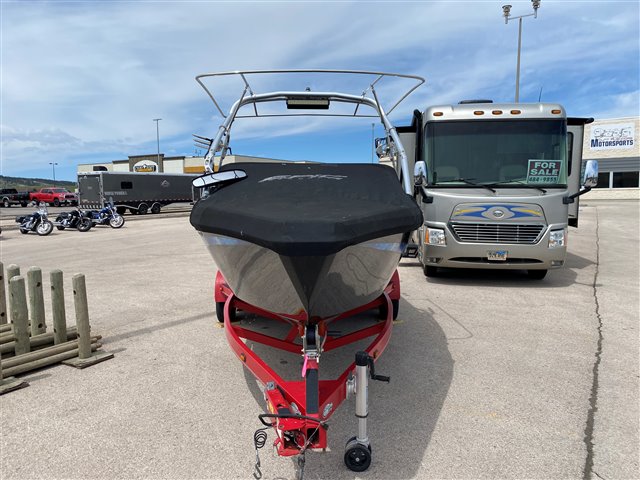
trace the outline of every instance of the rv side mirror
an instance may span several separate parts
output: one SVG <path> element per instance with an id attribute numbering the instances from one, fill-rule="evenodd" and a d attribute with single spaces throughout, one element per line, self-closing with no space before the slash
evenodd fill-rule
<path id="1" fill-rule="evenodd" d="M 414 185 L 420 186 L 425 180 L 427 176 L 427 167 L 425 161 L 417 161 L 414 166 Z"/>
<path id="2" fill-rule="evenodd" d="M 388 156 L 388 150 L 387 139 L 383 137 L 381 138 L 376 138 L 375 141 L 375 149 L 377 157 L 380 158 Z"/>
<path id="3" fill-rule="evenodd" d="M 585 187 L 591 188 L 596 186 L 598 182 L 598 160 L 588 160 L 586 163 L 582 185 Z"/>

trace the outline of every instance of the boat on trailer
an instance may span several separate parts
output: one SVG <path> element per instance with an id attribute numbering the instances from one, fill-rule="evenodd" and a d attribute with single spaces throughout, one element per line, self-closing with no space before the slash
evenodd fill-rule
<path id="1" fill-rule="evenodd" d="M 258 449 L 266 444 L 266 428 L 275 429 L 274 445 L 279 456 L 298 456 L 298 478 L 303 476 L 306 450 L 327 448 L 326 422 L 348 395 L 355 395 L 358 433 L 347 442 L 344 459 L 347 468 L 360 472 L 370 467 L 372 450 L 367 433 L 367 386 L 370 379 L 389 381 L 388 377 L 376 375 L 374 364 L 387 345 L 399 306 L 400 288 L 397 267 L 412 232 L 423 224 L 422 214 L 413 197 L 412 172 L 408 172 L 408 162 L 399 137 L 387 115 L 425 81 L 420 77 L 390 73 L 329 70 L 236 71 L 196 76 L 224 120 L 213 138 L 196 136 L 197 143 L 206 146 L 205 174 L 192 183 L 203 192 L 189 219 L 201 235 L 218 268 L 214 293 L 218 320 L 223 322 L 228 342 L 243 363 L 263 385 L 267 412 L 258 416 L 265 427 L 256 431 L 256 479 L 261 477 Z M 224 164 L 233 123 L 243 117 L 305 116 L 377 117 L 386 132 L 383 155 L 399 168 L 370 163 L 267 162 Z M 369 80 L 363 89 L 350 93 L 304 89 L 256 93 L 252 79 L 276 74 L 290 76 L 346 76 Z M 245 342 L 257 343 L 301 355 L 303 363 L 300 381 L 286 381 Z M 355 359 L 336 380 L 319 380 L 320 355 L 371 337 L 368 348 L 354 352 Z M 238 77 L 243 87 L 241 95 L 225 114 L 205 80 Z M 263 334 L 235 321 L 238 311 L 253 313 L 289 326 L 284 338 Z M 363 312 L 377 311 L 377 320 L 342 336 L 333 326 Z M 387 111 L 382 107 L 378 90 L 385 81 L 393 84 L 398 81 L 411 82 Z M 283 104 L 287 110 L 275 114 L 264 105 Z M 336 105 L 349 108 L 346 114 L 330 110 Z"/>

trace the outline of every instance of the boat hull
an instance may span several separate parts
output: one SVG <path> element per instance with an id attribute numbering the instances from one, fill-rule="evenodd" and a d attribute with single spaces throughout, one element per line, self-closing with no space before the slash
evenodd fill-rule
<path id="1" fill-rule="evenodd" d="M 281 255 L 267 248 L 242 240 L 212 233 L 201 232 L 206 245 L 215 262 L 238 299 L 287 318 L 309 321 L 329 318 L 371 302 L 383 292 L 398 265 L 406 240 L 407 234 L 394 234 L 347 247 L 334 254 L 323 256 L 291 256 Z"/>

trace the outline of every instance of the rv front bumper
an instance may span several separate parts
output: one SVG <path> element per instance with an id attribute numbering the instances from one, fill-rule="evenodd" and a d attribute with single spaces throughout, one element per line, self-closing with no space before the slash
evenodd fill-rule
<path id="1" fill-rule="evenodd" d="M 534 244 L 467 243 L 459 241 L 446 224 L 430 222 L 421 229 L 420 252 L 421 262 L 426 266 L 453 268 L 519 269 L 549 269 L 563 267 L 566 257 L 567 234 L 568 230 L 566 224 L 556 224 L 548 225 Z"/>

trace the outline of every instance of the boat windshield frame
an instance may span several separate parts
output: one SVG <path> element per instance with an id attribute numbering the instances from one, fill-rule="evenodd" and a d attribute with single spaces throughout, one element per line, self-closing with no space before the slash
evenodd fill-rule
<path id="1" fill-rule="evenodd" d="M 388 119 L 388 115 L 415 90 L 425 82 L 424 78 L 413 75 L 370 71 L 348 70 L 329 70 L 295 69 L 293 70 L 257 70 L 209 73 L 196 76 L 196 80 L 207 93 L 224 120 L 213 139 L 197 136 L 199 142 L 202 146 L 202 140 L 206 140 L 205 169 L 207 173 L 214 173 L 214 156 L 220 151 L 220 165 L 227 153 L 231 126 L 236 118 L 244 118 L 308 116 L 379 118 L 384 128 L 392 156 L 399 162 L 403 173 L 401 180 L 406 194 L 412 194 L 411 178 L 412 174 L 409 170 L 407 156 L 395 128 Z M 329 91 L 275 91 L 256 94 L 247 79 L 253 75 L 278 74 L 284 75 L 299 74 L 339 74 L 374 77 L 360 95 Z M 327 108 L 331 101 L 356 105 L 352 114 L 338 113 L 318 113 L 314 109 L 309 113 L 305 110 L 296 110 L 296 114 L 282 113 L 261 114 L 258 110 L 258 104 L 268 102 L 284 102 L 299 98 L 328 101 Z M 206 86 L 203 80 L 210 77 L 238 76 L 244 84 L 242 93 L 225 114 L 210 88 Z M 412 80 L 412 85 L 400 94 L 400 98 L 391 104 L 390 108 L 385 109 L 380 102 L 376 88 L 385 78 L 398 78 Z M 253 105 L 253 115 L 238 115 L 239 110 L 246 105 Z M 359 112 L 361 106 L 371 107 L 377 114 Z"/>

